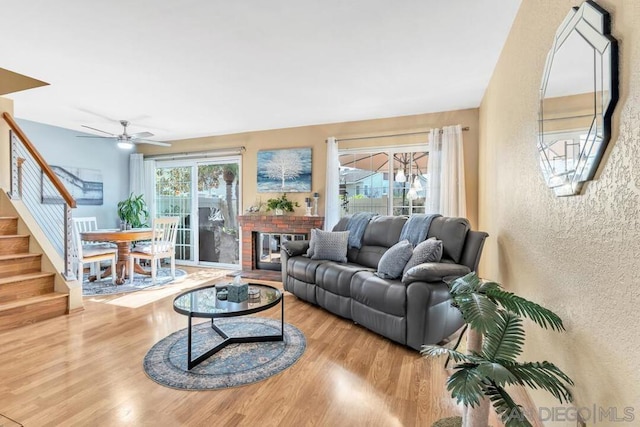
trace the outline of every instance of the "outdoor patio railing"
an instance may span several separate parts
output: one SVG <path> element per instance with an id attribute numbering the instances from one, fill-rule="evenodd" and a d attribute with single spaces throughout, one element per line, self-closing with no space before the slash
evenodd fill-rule
<path id="1" fill-rule="evenodd" d="M 63 257 L 65 266 L 64 276 L 68 281 L 75 278 L 72 266 L 71 251 L 72 240 L 71 217 L 71 209 L 76 207 L 76 202 L 69 192 L 10 114 L 4 112 L 3 117 L 10 127 L 11 161 L 11 175 L 9 196 L 13 199 L 22 201 L 59 254 Z"/>

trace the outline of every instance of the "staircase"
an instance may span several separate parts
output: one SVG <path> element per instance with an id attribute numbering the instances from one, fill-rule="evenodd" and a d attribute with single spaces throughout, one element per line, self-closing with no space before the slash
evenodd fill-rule
<path id="1" fill-rule="evenodd" d="M 14 328 L 66 314 L 68 305 L 68 295 L 54 292 L 54 273 L 41 272 L 41 254 L 29 254 L 29 235 L 17 235 L 18 217 L 0 217 L 0 331 Z"/>

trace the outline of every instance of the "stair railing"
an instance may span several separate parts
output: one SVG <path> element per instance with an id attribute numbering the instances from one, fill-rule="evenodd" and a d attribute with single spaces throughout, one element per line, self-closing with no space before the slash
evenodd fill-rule
<path id="1" fill-rule="evenodd" d="M 59 254 L 64 258 L 65 269 L 62 273 L 66 280 L 71 280 L 75 279 L 71 254 L 72 237 L 71 220 L 71 209 L 76 208 L 76 202 L 71 194 L 38 151 L 10 114 L 4 112 L 3 117 L 11 129 L 10 134 L 11 156 L 11 172 L 9 197 L 15 200 L 22 200 Z"/>

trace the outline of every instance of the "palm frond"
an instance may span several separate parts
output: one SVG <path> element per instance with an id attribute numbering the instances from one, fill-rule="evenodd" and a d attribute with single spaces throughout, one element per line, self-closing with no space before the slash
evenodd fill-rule
<path id="1" fill-rule="evenodd" d="M 482 294 L 476 293 L 467 293 L 458 295 L 453 297 L 454 304 L 458 307 L 465 321 L 472 328 L 483 334 L 492 329 L 495 324 L 494 320 L 497 314 L 498 306 L 489 298 Z"/>
<path id="2" fill-rule="evenodd" d="M 512 373 L 498 362 L 482 362 L 478 364 L 476 370 L 479 375 L 501 386 L 507 384 L 512 384 L 517 380 Z"/>
<path id="3" fill-rule="evenodd" d="M 516 404 L 507 392 L 503 388 L 493 382 L 491 385 L 485 387 L 484 393 L 490 400 L 496 412 L 501 418 L 501 420 L 505 423 L 505 427 L 530 427 L 532 426 L 526 417 L 521 406 Z"/>
<path id="4" fill-rule="evenodd" d="M 479 287 L 478 292 L 486 294 L 488 291 L 496 289 L 502 289 L 501 285 L 499 283 L 491 281 L 483 281 Z"/>
<path id="5" fill-rule="evenodd" d="M 482 283 L 476 273 L 472 272 L 464 276 L 457 278 L 448 284 L 450 288 L 450 293 L 454 296 L 462 294 L 476 292 Z"/>
<path id="6" fill-rule="evenodd" d="M 494 301 L 506 309 L 515 313 L 521 316 L 526 317 L 532 320 L 544 329 L 550 328 L 557 331 L 565 330 L 562 320 L 560 317 L 551 311 L 533 302 L 527 300 L 512 293 L 499 288 L 488 288 L 485 293 Z"/>
<path id="7" fill-rule="evenodd" d="M 485 334 L 482 347 L 482 354 L 486 360 L 490 361 L 503 360 L 514 361 L 521 354 L 525 336 L 522 321 L 518 316 L 512 313 L 504 311 L 499 311 L 497 316 L 495 316 L 495 324 L 493 328 Z"/>
<path id="8" fill-rule="evenodd" d="M 445 355 L 452 359 L 457 363 L 464 362 L 471 362 L 470 357 L 462 353 L 455 350 L 439 346 L 433 345 L 423 345 L 420 352 L 423 356 L 428 357 L 439 357 Z"/>
<path id="9" fill-rule="evenodd" d="M 522 385 L 526 385 L 534 389 L 540 388 L 547 391 L 562 403 L 573 402 L 573 397 L 571 392 L 567 385 L 574 385 L 573 381 L 564 373 L 552 363 L 546 361 L 540 362 L 514 363 L 516 362 L 503 361 L 502 365 L 511 372 L 516 379 L 516 383 Z"/>
<path id="10" fill-rule="evenodd" d="M 463 364 L 456 366 L 456 371 L 451 375 L 447 381 L 447 388 L 451 394 L 456 400 L 458 404 L 461 403 L 467 406 L 475 407 L 480 404 L 480 400 L 483 396 L 483 378 L 477 373 L 475 364 Z"/>

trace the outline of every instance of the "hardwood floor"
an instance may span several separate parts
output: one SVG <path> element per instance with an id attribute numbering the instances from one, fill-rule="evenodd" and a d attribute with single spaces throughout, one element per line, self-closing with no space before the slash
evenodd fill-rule
<path id="1" fill-rule="evenodd" d="M 307 349 L 299 361 L 281 374 L 252 385 L 217 391 L 181 391 L 160 386 L 147 377 L 142 368 L 143 357 L 152 345 L 172 332 L 186 327 L 186 318 L 172 310 L 173 295 L 133 308 L 113 304 L 115 297 L 99 299 L 87 298 L 84 311 L 0 333 L 0 413 L 26 426 L 144 426 L 306 426 L 428 426 L 440 417 L 457 415 L 461 412 L 445 391 L 446 373 L 442 367 L 443 360 L 434 361 L 421 358 L 418 352 L 403 347 L 286 293 L 285 297 L 286 321 L 298 327 L 307 337 Z M 279 307 L 259 314 L 277 318 Z"/>

